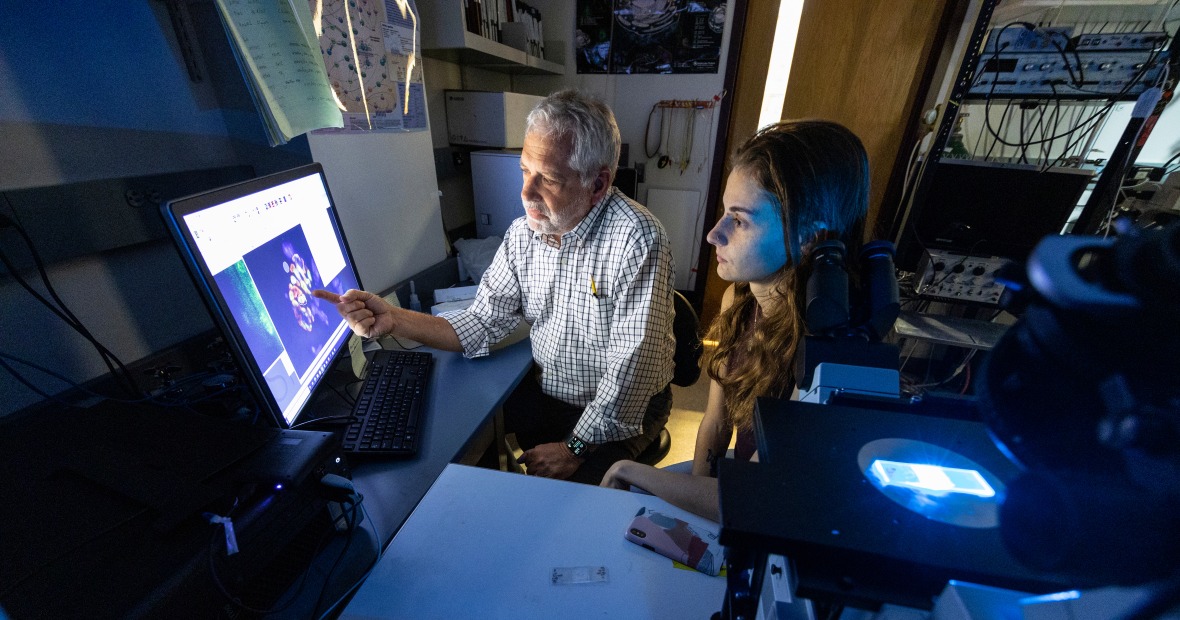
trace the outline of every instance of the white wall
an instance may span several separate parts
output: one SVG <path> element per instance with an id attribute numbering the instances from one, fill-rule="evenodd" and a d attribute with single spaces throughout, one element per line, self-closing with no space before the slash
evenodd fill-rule
<path id="1" fill-rule="evenodd" d="M 317 159 L 324 164 L 366 287 L 381 290 L 444 258 L 443 217 L 454 223 L 472 217 L 470 205 L 445 203 L 440 214 L 436 176 L 432 149 L 446 148 L 441 90 L 455 88 L 546 93 L 570 85 L 596 93 L 614 107 L 633 161 L 641 157 L 647 112 L 658 99 L 707 99 L 721 90 L 722 74 L 658 76 L 580 76 L 571 63 L 562 76 L 517 76 L 427 59 L 424 63 L 431 132 L 359 135 L 316 135 L 279 148 L 270 148 L 226 43 L 212 3 L 187 3 L 197 36 L 201 81 L 190 80 L 164 2 L 131 3 L 100 11 L 84 0 L 6 5 L 0 36 L 0 192 L 102 179 L 131 177 L 244 164 L 262 175 Z M 126 362 L 138 360 L 212 328 L 212 324 L 169 240 L 159 239 L 132 247 L 85 255 L 51 265 L 48 274 L 58 293 L 95 336 Z M 78 383 L 107 373 L 93 348 L 6 275 L 0 275 L 1 351 L 42 364 Z M 697 120 L 693 159 L 701 163 L 681 173 L 649 165 L 640 198 L 648 187 L 696 190 L 706 197 L 716 123 Z M 547 38 L 565 41 L 565 58 L 572 58 L 573 2 L 535 2 L 546 14 Z M 42 399 L 0 370 L 0 416 Z M 24 368 L 21 373 L 49 392 L 62 391 L 67 384 Z M 13 231 L 0 231 L 4 251 L 19 252 L 19 239 Z M 63 225 L 70 225 L 69 211 L 86 205 L 62 205 Z M 45 32 L 58 33 L 46 45 Z M 89 230 L 66 233 L 83 238 Z"/>
<path id="2" fill-rule="evenodd" d="M 240 153 L 250 148 L 231 139 L 229 127 L 238 123 L 239 112 L 218 107 L 212 82 L 192 83 L 173 44 L 166 14 L 161 3 L 131 3 L 114 10 L 96 10 L 92 2 L 69 1 L 50 3 L 18 3 L 5 7 L 0 31 L 0 191 L 245 163 Z M 63 300 L 95 337 L 128 363 L 213 327 L 174 250 L 166 242 L 155 243 L 80 257 L 48 267 L 50 281 Z M 5 317 L 0 339 L 0 351 L 44 365 L 76 382 L 91 379 L 108 371 L 90 345 L 6 275 L 0 277 L 0 315 Z M 39 401 L 40 397 L 0 370 L 0 415 Z M 22 374 L 49 392 L 62 391 L 66 384 L 19 365 Z M 26 255 L 14 231 L 0 231 L 0 242 L 8 255 Z M 87 205 L 61 205 L 61 219 L 68 224 L 71 212 Z M 70 236 L 85 237 L 85 231 L 72 231 Z M 56 33 L 47 45 L 45 35 Z M 31 269 L 25 276 L 36 279 Z"/>
<path id="3" fill-rule="evenodd" d="M 187 3 L 197 36 L 201 82 L 190 80 L 164 2 L 121 3 L 98 10 L 86 0 L 64 0 L 47 3 L 6 3 L 0 27 L 0 193 L 102 179 L 114 179 L 249 164 L 259 176 L 312 161 L 308 138 L 300 137 L 283 147 L 269 147 L 211 1 Z M 325 165 L 365 285 L 380 291 L 445 257 L 429 132 L 389 134 L 316 136 L 314 154 Z M 55 290 L 95 337 L 128 364 L 212 329 L 213 324 L 170 240 L 161 237 L 128 247 L 82 255 L 49 265 L 48 273 Z M 108 372 L 93 348 L 7 275 L 0 271 L 0 352 L 41 364 L 77 383 Z M 0 369 L 0 416 L 37 402 L 42 398 Z M 95 232 L 71 227 L 71 212 L 89 204 L 60 205 L 61 235 L 81 241 Z M 68 384 L 22 367 L 21 373 L 50 394 L 67 389 Z M 0 249 L 16 257 L 26 255 L 18 235 L 13 230 L 0 230 Z M 8 213 L 5 201 L 0 197 L 0 212 Z M 34 269 L 23 275 L 36 281 Z"/>
<path id="4" fill-rule="evenodd" d="M 707 100 L 722 92 L 728 47 L 732 29 L 732 20 L 727 20 L 722 39 L 720 67 L 717 73 L 660 75 L 609 75 L 576 73 L 573 38 L 575 2 L 539 1 L 532 3 L 543 11 L 546 37 L 551 40 L 547 47 L 552 50 L 554 41 L 563 46 L 562 57 L 566 59 L 564 75 L 555 77 L 545 76 L 516 76 L 515 84 L 520 92 L 544 94 L 562 87 L 574 87 L 594 93 L 613 107 L 625 143 L 630 143 L 631 161 L 644 161 L 643 139 L 649 113 L 653 105 L 661 100 L 682 99 Z M 701 164 L 700 170 L 695 164 L 682 175 L 677 171 L 655 169 L 655 160 L 648 162 L 648 186 L 706 191 L 717 122 L 710 124 L 708 115 L 703 113 L 696 118 L 693 160 Z"/>
<path id="5" fill-rule="evenodd" d="M 544 93 L 546 89 L 569 86 L 595 93 L 613 107 L 625 143 L 630 144 L 630 162 L 645 162 L 645 182 L 639 186 L 638 197 L 641 202 L 646 202 L 648 188 L 697 191 L 697 205 L 685 205 L 683 217 L 694 223 L 681 229 L 695 231 L 691 237 L 696 240 L 688 245 L 699 251 L 700 242 L 704 235 L 703 222 L 714 205 L 706 205 L 713 162 L 713 150 L 720 121 L 718 108 L 695 112 L 691 141 L 685 140 L 679 135 L 669 142 L 674 149 L 691 142 L 690 165 L 683 172 L 675 165 L 659 170 L 656 159 L 647 159 L 644 150 L 644 138 L 652 106 L 662 100 L 710 100 L 716 95 L 722 95 L 729 43 L 732 32 L 732 20 L 727 19 L 721 43 L 720 65 L 717 74 L 617 75 L 577 74 L 574 59 L 573 35 L 575 2 L 536 2 L 543 12 L 547 39 L 560 39 L 567 59 L 565 74 L 559 80 L 522 76 L 516 79 L 523 92 Z M 691 258 L 676 257 L 678 270 L 695 269 L 698 258 L 695 250 Z M 658 111 L 653 119 L 653 139 L 658 135 Z M 688 288 L 694 289 L 703 287 L 703 278 Z M 677 123 L 676 128 L 683 130 L 685 125 Z M 678 153 L 669 153 L 675 161 Z"/>
<path id="6" fill-rule="evenodd" d="M 568 59 L 563 75 L 513 75 L 463 67 L 440 61 L 428 61 L 426 75 L 428 90 L 435 105 L 441 107 L 440 97 L 442 89 L 505 90 L 530 94 L 544 95 L 562 88 L 574 87 L 596 94 L 614 109 L 624 143 L 629 143 L 630 163 L 641 162 L 645 163 L 646 177 L 638 192 L 639 202 L 645 202 L 648 188 L 698 191 L 698 203 L 687 217 L 695 218 L 696 246 L 703 237 L 702 221 L 713 206 L 706 204 L 713 161 L 713 150 L 719 124 L 718 110 L 697 112 L 695 120 L 689 168 L 682 173 L 675 167 L 658 169 L 655 158 L 648 160 L 644 153 L 644 136 L 652 106 L 662 100 L 707 100 L 722 93 L 727 54 L 732 28 L 731 20 L 727 20 L 721 44 L 721 59 L 719 72 L 710 74 L 641 75 L 593 75 L 576 73 L 573 42 L 575 1 L 537 0 L 530 2 L 543 12 L 547 50 L 558 52 L 549 57 Z M 432 123 L 437 147 L 445 145 L 445 117 L 435 114 Z M 464 212 L 456 220 L 475 221 L 470 203 L 448 206 L 444 196 L 444 208 Z M 695 254 L 690 261 L 676 261 L 696 263 Z"/>
<path id="7" fill-rule="evenodd" d="M 323 164 L 330 188 L 363 285 L 370 291 L 382 291 L 446 258 L 447 250 L 439 202 L 434 162 L 431 156 L 431 134 L 427 131 L 401 133 L 341 134 L 310 134 L 309 141 L 313 158 Z"/>
<path id="8" fill-rule="evenodd" d="M 1160 166 L 1180 151 L 1180 106 L 1176 103 L 1177 99 L 1173 98 L 1165 108 L 1151 131 L 1147 141 L 1138 155 L 1136 164 Z M 1109 157 L 1117 145 L 1131 117 L 1135 102 L 1121 102 L 1112 107 L 1111 113 L 1099 134 L 1089 155 L 1092 159 Z"/>

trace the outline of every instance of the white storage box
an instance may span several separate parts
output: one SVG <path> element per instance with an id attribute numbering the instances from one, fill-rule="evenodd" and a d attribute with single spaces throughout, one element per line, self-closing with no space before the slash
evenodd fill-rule
<path id="1" fill-rule="evenodd" d="M 543 97 L 507 92 L 447 90 L 445 94 L 448 140 L 451 144 L 495 147 L 502 148 L 522 148 L 526 116 Z"/>

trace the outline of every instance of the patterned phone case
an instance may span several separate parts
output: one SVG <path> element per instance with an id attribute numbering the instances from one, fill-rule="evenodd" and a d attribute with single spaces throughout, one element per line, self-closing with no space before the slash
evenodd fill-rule
<path id="1" fill-rule="evenodd" d="M 723 548 L 717 541 L 717 533 L 695 527 L 682 520 L 662 513 L 641 508 L 626 530 L 625 538 L 630 541 L 688 566 L 708 575 L 716 576 L 720 573 L 723 562 Z"/>

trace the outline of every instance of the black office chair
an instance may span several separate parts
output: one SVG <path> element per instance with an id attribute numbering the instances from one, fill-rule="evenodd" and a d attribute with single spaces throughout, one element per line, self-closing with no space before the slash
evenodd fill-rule
<path id="1" fill-rule="evenodd" d="M 674 291 L 674 312 L 673 333 L 676 339 L 676 349 L 674 355 L 675 368 L 672 383 L 682 387 L 688 387 L 696 383 L 701 371 L 699 361 L 703 350 L 703 346 L 699 331 L 699 317 L 691 304 L 681 293 Z M 657 439 L 635 458 L 637 462 L 655 466 L 670 452 L 671 440 L 669 431 L 664 427 Z"/>

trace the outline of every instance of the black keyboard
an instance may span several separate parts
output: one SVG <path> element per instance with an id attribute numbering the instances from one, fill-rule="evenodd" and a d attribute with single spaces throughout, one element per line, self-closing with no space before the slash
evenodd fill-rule
<path id="1" fill-rule="evenodd" d="M 379 455 L 412 455 L 418 451 L 423 411 L 434 357 L 428 352 L 380 350 L 375 352 L 369 363 L 369 371 L 353 412 L 358 420 L 350 425 L 344 436 L 343 450 L 354 454 Z"/>

